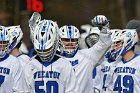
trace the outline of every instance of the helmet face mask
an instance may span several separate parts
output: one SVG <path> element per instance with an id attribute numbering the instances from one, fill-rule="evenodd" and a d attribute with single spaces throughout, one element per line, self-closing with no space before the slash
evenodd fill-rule
<path id="1" fill-rule="evenodd" d="M 9 43 L 8 45 L 9 41 L 0 41 L 0 58 L 3 58 L 6 54 L 6 53 L 8 50 Z"/>
<path id="2" fill-rule="evenodd" d="M 114 52 L 112 51 L 117 51 L 123 47 L 123 41 L 118 41 L 114 42 L 111 46 L 111 51 Z"/>
<path id="3" fill-rule="evenodd" d="M 9 35 L 7 30 L 4 26 L 0 26 L 0 58 L 6 57 L 4 56 L 8 53 L 9 47 Z"/>
<path id="4" fill-rule="evenodd" d="M 64 48 L 64 49 L 69 50 L 74 50 L 78 45 L 78 39 L 73 39 L 61 38 L 61 42 Z"/>
<path id="5" fill-rule="evenodd" d="M 64 26 L 60 28 L 59 33 L 59 40 L 60 46 L 59 47 L 61 52 L 63 56 L 68 57 L 73 57 L 76 53 L 79 48 L 79 40 L 80 34 L 78 29 L 74 26 Z"/>
<path id="6" fill-rule="evenodd" d="M 121 54 L 123 48 L 123 44 L 124 42 L 120 40 L 121 41 L 117 41 L 112 44 L 111 47 L 110 52 L 111 50 L 111 57 L 116 60 L 117 59 L 118 59 Z"/>

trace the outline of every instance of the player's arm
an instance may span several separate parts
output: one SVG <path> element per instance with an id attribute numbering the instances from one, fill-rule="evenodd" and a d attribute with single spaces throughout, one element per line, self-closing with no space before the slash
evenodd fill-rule
<path id="1" fill-rule="evenodd" d="M 66 68 L 68 69 L 65 69 L 65 74 L 66 76 L 64 80 L 65 82 L 65 93 L 81 93 L 80 90 L 79 85 L 76 79 L 76 77 L 74 73 L 74 71 L 70 63 L 68 61 L 65 67 Z"/>
<path id="2" fill-rule="evenodd" d="M 23 71 L 23 69 L 19 62 L 16 60 L 15 60 L 17 64 L 14 64 L 13 69 L 14 69 L 13 72 L 14 72 L 13 75 L 14 82 L 13 89 L 13 93 L 29 93 L 29 91 L 27 87 L 27 85 L 25 81 L 24 75 L 25 75 Z"/>
<path id="3" fill-rule="evenodd" d="M 93 60 L 92 63 L 94 67 L 102 58 L 103 58 L 106 51 L 107 51 L 111 44 L 111 36 L 110 38 L 111 35 L 109 31 L 107 30 L 110 30 L 106 28 L 109 26 L 105 27 L 107 26 L 105 24 L 107 19 L 105 18 L 103 17 L 105 16 L 96 16 L 95 19 L 96 19 L 95 22 L 96 24 L 100 25 L 100 29 L 102 24 L 103 25 L 101 30 L 99 41 L 97 43 L 87 50 L 83 50 L 82 54 L 83 52 L 86 56 L 87 57 L 92 60 Z M 97 20 L 102 19 L 104 20 L 100 21 L 102 20 L 99 21 Z M 107 29 L 103 29 L 104 28 L 105 28 Z"/>
<path id="4" fill-rule="evenodd" d="M 30 63 L 32 63 L 30 62 L 27 64 L 26 65 L 24 70 L 25 76 L 25 81 L 27 85 L 27 87 L 29 91 L 29 93 L 35 93 L 34 81 L 33 77 L 33 73 L 34 67 L 33 69 Z"/>

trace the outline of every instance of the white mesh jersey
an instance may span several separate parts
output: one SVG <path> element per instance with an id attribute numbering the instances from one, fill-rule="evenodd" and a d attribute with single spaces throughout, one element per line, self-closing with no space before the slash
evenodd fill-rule
<path id="1" fill-rule="evenodd" d="M 79 87 L 77 83 L 76 78 L 74 74 L 74 71 L 71 65 L 67 60 L 63 58 L 59 58 L 59 59 L 55 61 L 52 63 L 45 63 L 44 65 L 37 60 L 36 59 L 30 60 L 32 61 L 28 63 L 25 69 L 26 71 L 26 82 L 28 83 L 30 90 L 31 93 L 82 93 L 79 91 Z"/>
<path id="2" fill-rule="evenodd" d="M 139 93 L 140 91 L 140 64 L 139 66 L 140 62 L 140 56 L 138 55 L 136 56 L 135 54 L 135 57 L 131 60 L 128 62 L 120 61 L 117 65 L 114 71 L 113 78 L 113 82 L 109 87 L 109 92 L 106 93 Z"/>
<path id="3" fill-rule="evenodd" d="M 17 58 L 20 62 L 20 63 L 22 66 L 23 68 L 27 63 L 28 65 L 29 60 L 30 62 L 30 57 L 24 54 L 19 54 L 21 55 L 17 56 Z"/>
<path id="4" fill-rule="evenodd" d="M 23 88 L 24 85 L 22 81 L 24 77 L 22 71 L 23 73 L 23 70 L 20 64 L 20 62 L 16 59 L 17 58 L 11 55 L 8 56 L 3 60 L 0 61 L 0 93 L 26 93 L 25 89 L 24 91 Z"/>
<path id="5" fill-rule="evenodd" d="M 78 81 L 79 86 L 80 84 L 80 89 L 82 92 L 83 93 L 93 93 L 93 87 L 92 72 L 94 67 L 104 55 L 104 54 L 111 44 L 111 42 L 110 35 L 101 34 L 103 35 L 101 36 L 100 37 L 99 43 L 98 41 L 93 47 L 92 47 L 88 49 L 85 49 L 79 50 L 73 58 L 67 58 L 67 61 L 68 59 L 71 63 L 75 71 L 75 74 Z"/>

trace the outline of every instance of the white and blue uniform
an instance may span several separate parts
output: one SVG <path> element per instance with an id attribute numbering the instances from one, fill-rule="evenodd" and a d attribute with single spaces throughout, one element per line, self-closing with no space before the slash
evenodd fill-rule
<path id="1" fill-rule="evenodd" d="M 135 55 L 131 60 L 127 62 L 123 60 L 118 63 L 114 71 L 112 84 L 109 87 L 109 89 L 107 93 L 139 93 L 140 91 L 140 64 L 139 66 L 140 62 L 140 56 L 136 54 Z"/>
<path id="2" fill-rule="evenodd" d="M 93 84 L 92 73 L 93 69 L 97 63 L 101 60 L 102 57 L 103 59 L 104 54 L 109 47 L 111 43 L 110 35 L 101 34 L 103 35 L 101 36 L 100 37 L 99 43 L 98 41 L 93 47 L 92 47 L 88 49 L 83 49 L 78 51 L 73 58 L 65 58 L 70 61 L 75 71 L 75 74 L 77 78 L 78 82 L 79 86 L 80 84 L 80 89 L 82 92 L 83 93 L 93 93 Z"/>
<path id="3" fill-rule="evenodd" d="M 10 55 L 6 55 L 5 57 L 0 59 L 0 93 L 26 93 L 26 90 L 23 89 L 24 85 L 25 86 L 23 81 L 24 77 L 23 74 L 23 70 L 20 64 L 20 63 L 14 56 Z"/>
<path id="4" fill-rule="evenodd" d="M 110 84 L 112 80 L 112 78 L 113 72 L 115 68 L 118 63 L 118 61 L 114 61 L 110 62 L 109 61 L 105 59 L 105 61 L 103 61 L 103 62 L 100 67 L 101 67 L 100 70 L 101 71 L 100 74 L 100 80 L 101 78 L 100 82 L 101 81 L 100 85 L 100 89 L 101 93 L 106 93 L 106 90 L 107 88 Z"/>
<path id="5" fill-rule="evenodd" d="M 101 89 L 101 65 L 100 65 L 94 68 L 94 75 L 95 75 L 93 79 L 93 93 L 100 93 Z"/>
<path id="6" fill-rule="evenodd" d="M 31 93 L 82 93 L 79 91 L 79 87 L 77 83 L 76 78 L 74 74 L 74 71 L 71 65 L 68 61 L 63 58 L 58 58 L 57 60 L 53 61 L 50 63 L 44 63 L 37 61 L 39 60 L 33 59 L 32 58 L 31 62 L 29 62 L 25 69 L 26 71 L 26 80 L 29 86 L 30 90 Z"/>
<path id="7" fill-rule="evenodd" d="M 19 63 L 23 66 L 21 67 L 25 67 L 25 65 L 29 63 L 30 59 L 30 57 L 24 54 L 19 54 L 17 57 L 17 59 L 21 62 Z"/>

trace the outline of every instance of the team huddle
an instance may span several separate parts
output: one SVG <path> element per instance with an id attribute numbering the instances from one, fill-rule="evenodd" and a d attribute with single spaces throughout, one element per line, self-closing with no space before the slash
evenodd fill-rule
<path id="1" fill-rule="evenodd" d="M 138 41 L 138 37 L 136 29 L 114 29 L 110 30 L 110 22 L 106 17 L 102 15 L 98 15 L 93 18 L 92 23 L 95 27 L 90 27 L 90 32 L 85 39 L 88 48 L 80 49 L 79 44 L 80 33 L 77 27 L 70 25 L 65 25 L 59 28 L 57 22 L 50 20 L 42 20 L 39 13 L 35 12 L 29 20 L 30 38 L 34 47 L 34 54 L 30 57 L 20 52 L 19 48 L 20 48 L 22 41 L 23 33 L 20 26 L 9 26 L 11 27 L 0 26 L 0 93 L 139 93 L 140 87 L 140 65 L 140 56 L 134 52 L 135 46 Z M 95 31 L 100 32 L 95 34 Z M 92 75 L 94 71 L 94 76 Z"/>

